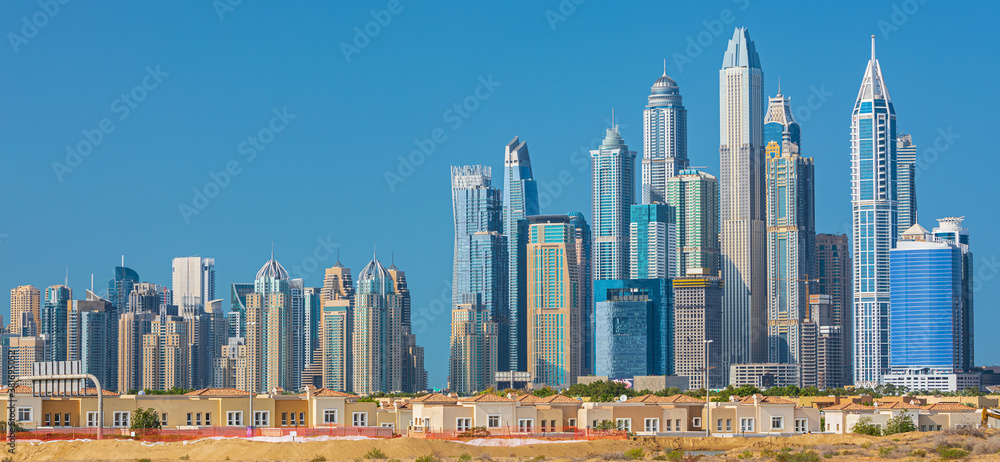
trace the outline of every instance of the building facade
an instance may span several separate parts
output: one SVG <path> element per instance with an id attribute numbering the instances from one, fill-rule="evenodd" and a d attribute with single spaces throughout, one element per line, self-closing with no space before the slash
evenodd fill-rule
<path id="1" fill-rule="evenodd" d="M 962 370 L 970 371 L 975 367 L 974 356 L 974 287 L 975 279 L 973 271 L 973 254 L 970 249 L 969 230 L 961 226 L 964 217 L 946 217 L 937 220 L 940 226 L 933 228 L 933 233 L 936 238 L 949 242 L 959 247 L 962 254 L 961 309 L 960 314 L 961 320 L 960 324 L 962 341 L 960 363 Z"/>
<path id="2" fill-rule="evenodd" d="M 842 378 L 838 380 L 841 385 L 853 384 L 853 335 L 852 286 L 851 282 L 852 272 L 849 238 L 842 234 L 816 234 L 816 271 L 814 281 L 810 287 L 810 294 L 828 295 L 831 300 L 830 314 L 831 325 L 840 329 L 843 357 L 841 361 Z"/>
<path id="3" fill-rule="evenodd" d="M 629 237 L 631 206 L 635 204 L 635 162 L 636 152 L 629 151 L 616 126 L 606 130 L 606 135 L 598 149 L 590 151 L 592 162 L 592 190 L 593 198 L 591 227 L 592 231 L 592 275 L 593 280 L 616 279 L 627 279 L 629 275 Z"/>
<path id="4" fill-rule="evenodd" d="M 765 160 L 763 138 L 763 120 L 765 109 L 763 73 L 758 55 L 747 28 L 737 28 L 729 42 L 720 71 L 720 204 L 721 244 L 720 255 L 721 277 L 725 281 L 723 303 L 723 371 L 728 374 L 730 364 L 765 361 L 767 356 L 767 272 Z"/>
<path id="5" fill-rule="evenodd" d="M 22 313 L 29 313 L 35 326 L 41 326 L 41 320 L 40 314 L 41 306 L 41 294 L 40 290 L 30 285 L 22 285 L 11 290 L 11 296 L 10 315 L 11 313 L 9 332 L 20 335 L 22 328 Z"/>
<path id="6" fill-rule="evenodd" d="M 520 141 L 517 136 L 505 146 L 503 199 L 503 232 L 506 241 L 507 257 L 507 302 L 509 308 L 505 319 L 499 319 L 499 364 L 508 363 L 497 367 L 523 371 L 527 369 L 526 345 L 527 320 L 526 313 L 526 263 L 522 253 L 527 243 L 526 237 L 520 234 L 522 228 L 519 222 L 526 217 L 539 214 L 538 193 L 537 184 L 533 178 L 530 158 L 526 141 Z"/>
<path id="7" fill-rule="evenodd" d="M 875 54 L 873 35 L 871 55 L 853 111 L 851 124 L 853 236 L 852 242 L 854 335 L 853 350 L 854 382 L 861 386 L 876 386 L 889 367 L 889 257 L 897 237 L 897 164 L 896 115 Z"/>
<path id="8" fill-rule="evenodd" d="M 664 204 L 644 204 L 631 206 L 630 241 L 630 279 L 666 279 L 676 273 L 677 247 L 677 228 L 675 222 L 675 212 L 672 206 Z"/>
<path id="9" fill-rule="evenodd" d="M 808 318 L 809 303 L 807 285 L 814 272 L 815 232 L 814 182 L 813 158 L 801 157 L 800 126 L 793 119 L 789 98 L 782 95 L 779 88 L 778 96 L 770 99 L 764 123 L 764 138 L 766 159 L 768 263 L 768 361 L 778 363 L 801 363 L 802 322 Z"/>
<path id="10" fill-rule="evenodd" d="M 687 114 L 676 82 L 668 76 L 664 67 L 664 74 L 653 83 L 643 116 L 644 151 L 642 161 L 642 204 L 666 203 L 666 184 L 669 179 L 688 167 L 687 148 Z"/>
<path id="11" fill-rule="evenodd" d="M 900 133 L 897 137 L 897 231 L 897 235 L 901 234 L 917 223 L 917 202 L 916 179 L 917 175 L 916 166 L 916 156 L 917 146 L 913 144 L 911 134 Z"/>
<path id="12" fill-rule="evenodd" d="M 613 378 L 627 378 L 650 375 L 672 375 L 674 371 L 674 322 L 673 291 L 668 278 L 655 279 L 605 280 L 595 281 L 595 375 Z"/>
<path id="13" fill-rule="evenodd" d="M 591 241 L 592 233 L 590 227 L 581 212 L 570 212 L 568 215 L 575 234 L 576 252 L 576 264 L 578 269 L 579 281 L 577 288 L 578 300 L 581 312 L 582 325 L 581 330 L 581 340 L 583 344 L 583 356 L 581 360 L 581 374 L 586 375 L 593 374 L 595 337 L 594 328 L 594 316 L 595 310 L 591 276 L 592 272 L 591 255 L 592 245 Z"/>
<path id="14" fill-rule="evenodd" d="M 41 309 L 40 336 L 46 340 L 45 361 L 66 361 L 67 335 L 67 320 L 69 304 L 72 299 L 72 291 L 67 285 L 55 285 L 47 288 L 45 294 L 45 302 Z"/>
<path id="15" fill-rule="evenodd" d="M 482 391 L 492 386 L 497 366 L 496 362 L 498 345 L 497 340 L 497 324 L 475 294 L 468 294 L 452 311 L 450 349 L 449 380 L 448 389 L 467 395 Z"/>
<path id="16" fill-rule="evenodd" d="M 688 377 L 691 389 L 708 388 L 719 388 L 723 386 L 725 374 L 721 371 L 722 349 L 722 314 L 723 282 L 717 275 L 692 275 L 686 277 L 676 278 L 672 281 L 674 296 L 674 317 L 673 335 L 674 373 L 679 376 Z M 708 366 L 707 377 L 705 370 Z"/>
<path id="17" fill-rule="evenodd" d="M 717 178 L 707 173 L 690 169 L 680 171 L 677 176 L 670 178 L 667 183 L 667 203 L 672 207 L 675 214 L 674 221 L 676 228 L 676 263 L 671 277 L 684 277 L 690 269 L 698 269 L 702 274 L 719 275 L 719 253 L 720 249 L 719 236 L 719 184 Z"/>

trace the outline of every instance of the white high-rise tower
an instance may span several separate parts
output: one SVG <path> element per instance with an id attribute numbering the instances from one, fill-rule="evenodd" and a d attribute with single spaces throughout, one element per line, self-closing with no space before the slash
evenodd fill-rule
<path id="1" fill-rule="evenodd" d="M 688 165 L 687 153 L 686 110 L 682 104 L 682 99 L 676 82 L 667 75 L 664 63 L 664 74 L 653 83 L 646 108 L 643 112 L 644 144 L 642 163 L 642 204 L 666 203 L 666 183 L 669 178 L 677 175 L 678 171 L 686 169 Z"/>

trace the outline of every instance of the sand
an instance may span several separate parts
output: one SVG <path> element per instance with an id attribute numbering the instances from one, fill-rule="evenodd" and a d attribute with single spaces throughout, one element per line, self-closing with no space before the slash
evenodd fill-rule
<path id="1" fill-rule="evenodd" d="M 20 442 L 13 460 L 86 460 L 133 461 L 145 457 L 153 461 L 215 461 L 219 460 L 246 461 L 309 461 L 321 457 L 328 461 L 363 459 L 372 449 L 379 449 L 389 459 L 412 461 L 419 456 L 432 455 L 441 461 L 453 461 L 465 453 L 476 460 L 489 459 L 495 462 L 525 461 L 542 455 L 546 461 L 624 460 L 623 452 L 642 447 L 646 461 L 673 449 L 688 451 L 727 451 L 702 457 L 700 461 L 733 460 L 748 450 L 752 452 L 755 460 L 772 460 L 776 451 L 798 452 L 809 450 L 836 454 L 823 460 L 881 460 L 887 458 L 913 459 L 909 455 L 914 448 L 925 448 L 931 461 L 935 458 L 932 449 L 946 437 L 933 433 L 912 433 L 887 437 L 871 437 L 859 435 L 803 435 L 785 438 L 773 437 L 760 438 L 636 437 L 629 440 L 604 440 L 569 443 L 533 444 L 515 447 L 480 446 L 455 442 L 409 438 L 296 442 L 248 441 L 244 439 L 219 439 L 169 443 L 146 443 L 131 441 L 63 441 L 40 443 Z M 997 460 L 995 455 L 970 456 L 967 460 Z M 883 447 L 893 447 L 891 456 L 880 457 L 878 450 Z M 965 438 L 952 436 L 948 441 L 960 444 Z M 1000 432 L 990 431 L 987 436 L 1000 439 Z"/>

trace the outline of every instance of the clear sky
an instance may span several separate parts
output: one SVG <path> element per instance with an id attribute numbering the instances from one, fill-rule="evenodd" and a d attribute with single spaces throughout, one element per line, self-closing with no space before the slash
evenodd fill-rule
<path id="1" fill-rule="evenodd" d="M 479 163 L 494 166 L 495 184 L 502 186 L 502 147 L 516 135 L 528 141 L 544 213 L 581 211 L 590 219 L 589 151 L 603 135 L 613 109 L 630 149 L 642 152 L 641 112 L 666 58 L 668 74 L 678 82 L 689 116 L 690 163 L 718 175 L 718 70 L 733 27 L 748 26 L 762 61 L 767 95 L 775 95 L 779 79 L 801 125 L 804 155 L 815 157 L 818 232 L 850 232 L 850 114 L 867 62 L 872 33 L 901 130 L 912 133 L 918 148 L 919 222 L 930 230 L 941 216 L 966 216 L 976 264 L 976 359 L 979 364 L 1000 363 L 1000 347 L 990 340 L 1000 296 L 1000 243 L 988 230 L 998 229 L 996 132 L 1000 66 L 995 54 L 997 3 L 897 2 L 618 2 L 591 0 L 432 3 L 419 1 L 295 2 L 210 1 L 53 3 L 59 8 L 34 1 L 2 2 L 0 27 L 8 41 L 0 47 L 0 150 L 0 212 L 0 313 L 9 309 L 7 288 L 28 283 L 40 288 L 61 283 L 66 273 L 78 299 L 93 276 L 102 295 L 121 257 L 146 281 L 169 285 L 171 257 L 198 255 L 216 257 L 218 296 L 228 303 L 230 282 L 250 282 L 273 248 L 277 259 L 296 277 L 318 287 L 339 246 L 341 260 L 357 274 L 374 253 L 408 272 L 417 342 L 425 346 L 431 387 L 446 385 L 453 230 L 449 185 L 449 165 Z"/>

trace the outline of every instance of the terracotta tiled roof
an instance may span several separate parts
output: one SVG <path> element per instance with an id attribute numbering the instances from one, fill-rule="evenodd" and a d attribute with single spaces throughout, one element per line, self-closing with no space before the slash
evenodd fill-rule
<path id="1" fill-rule="evenodd" d="M 411 400 L 412 403 L 433 404 L 452 404 L 457 403 L 457 399 L 449 397 L 439 393 L 430 393 L 430 394 L 415 398 Z"/>
<path id="2" fill-rule="evenodd" d="M 933 404 L 926 405 L 920 408 L 926 410 L 941 411 L 975 411 L 975 409 L 958 403 L 935 403 Z"/>
<path id="3" fill-rule="evenodd" d="M 660 397 L 652 394 L 647 394 L 630 398 L 625 402 L 630 402 L 637 403 L 635 402 L 644 403 L 655 403 L 659 401 Z"/>
<path id="4" fill-rule="evenodd" d="M 203 388 L 205 389 L 196 390 L 191 392 L 185 393 L 185 396 L 223 397 L 250 396 L 249 392 L 240 390 L 233 388 Z"/>
<path id="5" fill-rule="evenodd" d="M 90 388 L 85 388 L 82 392 L 86 395 L 93 396 L 97 396 L 97 388 L 92 387 Z M 103 390 L 103 396 L 118 396 L 120 395 L 116 392 L 108 390 Z"/>
<path id="6" fill-rule="evenodd" d="M 524 395 L 520 395 L 515 398 L 517 402 L 526 403 L 532 403 L 536 402 L 540 399 L 530 394 L 526 394 Z"/>
<path id="7" fill-rule="evenodd" d="M 848 402 L 849 403 L 843 403 L 827 407 L 823 410 L 828 411 L 845 411 L 868 410 L 875 410 L 875 407 L 861 404 Z"/>
<path id="8" fill-rule="evenodd" d="M 408 400 L 407 402 L 401 403 L 396 406 L 397 409 L 412 409 L 412 406 L 410 402 Z"/>
<path id="9" fill-rule="evenodd" d="M 566 396 L 561 394 L 556 394 L 544 398 L 540 398 L 535 402 L 552 403 L 558 404 L 561 403 L 566 403 L 579 404 L 581 401 Z"/>
<path id="10" fill-rule="evenodd" d="M 922 409 L 922 407 L 920 406 L 898 401 L 897 402 L 883 403 L 877 403 L 876 407 L 879 409 Z"/>
<path id="11" fill-rule="evenodd" d="M 700 403 L 704 404 L 705 400 L 681 394 L 664 397 L 660 397 L 659 402 L 670 403 Z"/>
<path id="12" fill-rule="evenodd" d="M 25 385 L 16 385 L 14 392 L 19 394 L 22 393 L 32 393 L 32 387 Z M 0 390 L 3 393 L 8 393 L 9 386 L 3 386 Z"/>
<path id="13" fill-rule="evenodd" d="M 337 397 L 354 398 L 358 398 L 359 396 L 349 393 L 338 391 L 331 389 L 324 388 L 320 388 L 313 391 L 313 396 L 318 397 Z M 300 394 L 300 396 L 304 396 L 306 394 Z"/>
<path id="14" fill-rule="evenodd" d="M 458 401 L 463 402 L 492 403 L 511 403 L 515 402 L 514 400 L 501 396 L 496 395 L 491 393 L 486 393 L 480 395 L 458 398 Z"/>
<path id="15" fill-rule="evenodd" d="M 759 394 L 742 398 L 740 401 L 743 404 L 754 404 L 754 399 L 756 395 L 760 405 L 761 404 L 798 404 L 794 401 L 774 396 L 764 396 Z"/>

